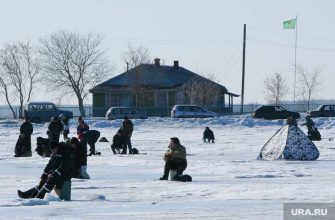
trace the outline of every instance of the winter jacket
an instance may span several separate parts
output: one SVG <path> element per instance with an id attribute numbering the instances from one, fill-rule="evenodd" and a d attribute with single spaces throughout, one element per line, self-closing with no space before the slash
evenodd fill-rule
<path id="1" fill-rule="evenodd" d="M 133 132 L 133 125 L 132 121 L 128 120 L 127 121 L 123 121 L 122 125 L 120 129 L 122 130 L 122 134 L 127 137 L 131 137 L 131 136 Z"/>
<path id="2" fill-rule="evenodd" d="M 31 123 L 26 121 L 20 126 L 20 134 L 24 134 L 25 138 L 27 136 L 31 136 L 33 132 L 33 127 Z"/>
<path id="3" fill-rule="evenodd" d="M 308 131 L 312 131 L 314 127 L 314 125 L 315 125 L 313 120 L 309 118 L 305 120 L 307 121 L 303 124 L 301 125 L 306 125 L 306 126 L 308 130 Z"/>
<path id="4" fill-rule="evenodd" d="M 60 134 L 63 130 L 63 124 L 59 121 L 51 121 L 48 127 L 48 135 L 50 140 L 56 140 L 58 143 Z"/>
<path id="5" fill-rule="evenodd" d="M 85 132 L 89 131 L 89 127 L 85 122 L 83 126 L 79 125 L 77 127 L 77 136 L 80 141 L 82 141 L 84 138 L 84 132 Z"/>
<path id="6" fill-rule="evenodd" d="M 175 159 L 182 159 L 186 160 L 186 148 L 182 145 L 178 144 L 175 148 L 170 148 L 169 146 L 168 150 L 167 150 L 165 155 L 169 155 L 164 159 L 168 160 Z"/>
<path id="7" fill-rule="evenodd" d="M 80 169 L 82 165 L 83 166 L 87 166 L 87 149 L 80 143 L 78 143 L 75 148 L 72 148 L 69 146 L 72 150 L 73 157 L 74 161 L 74 168 L 76 169 Z"/>
<path id="8" fill-rule="evenodd" d="M 207 127 L 203 133 L 203 139 L 215 139 L 214 136 L 214 135 L 213 131 L 208 128 Z"/>
<path id="9" fill-rule="evenodd" d="M 116 148 L 120 148 L 124 147 L 123 146 L 121 146 L 126 144 L 125 137 L 122 135 L 120 135 L 120 136 L 116 134 L 116 136 L 115 134 L 113 138 L 113 142 L 112 146 Z"/>
<path id="10" fill-rule="evenodd" d="M 48 163 L 45 168 L 43 175 L 42 173 L 41 179 L 46 179 L 48 175 L 48 174 L 52 173 L 55 176 L 61 177 L 65 179 L 70 179 L 74 170 L 74 163 L 73 156 L 69 148 L 65 143 L 61 142 L 57 152 L 51 156 Z"/>
<path id="11" fill-rule="evenodd" d="M 63 121 L 62 119 L 63 129 L 65 131 L 69 131 L 69 119 L 66 117 Z"/>

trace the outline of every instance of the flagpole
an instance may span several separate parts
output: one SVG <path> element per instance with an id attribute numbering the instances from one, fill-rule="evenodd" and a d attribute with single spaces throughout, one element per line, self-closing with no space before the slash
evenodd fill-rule
<path id="1" fill-rule="evenodd" d="M 297 62 L 296 64 L 297 56 L 297 14 L 296 16 L 295 31 L 296 32 L 295 45 L 295 68 L 294 83 L 294 104 L 296 104 L 296 76 Z"/>

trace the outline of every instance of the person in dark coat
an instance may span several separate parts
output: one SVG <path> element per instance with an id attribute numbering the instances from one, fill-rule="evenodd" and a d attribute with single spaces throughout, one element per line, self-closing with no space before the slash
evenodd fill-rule
<path id="1" fill-rule="evenodd" d="M 203 140 L 206 144 L 207 140 L 209 144 L 211 141 L 213 144 L 215 139 L 213 131 L 208 127 L 206 127 L 203 133 Z"/>
<path id="2" fill-rule="evenodd" d="M 302 124 L 302 126 L 306 126 L 308 130 L 307 135 L 308 133 L 308 138 L 311 140 L 321 140 L 321 135 L 317 128 L 316 129 L 315 124 L 314 122 L 308 114 L 305 118 L 305 123 Z"/>
<path id="3" fill-rule="evenodd" d="M 14 152 L 15 152 L 15 157 L 30 157 L 32 156 L 31 145 L 31 136 L 33 132 L 33 127 L 28 117 L 25 117 L 24 122 L 21 124 L 20 129 L 20 134 L 16 144 Z"/>
<path id="4" fill-rule="evenodd" d="M 122 130 L 120 128 L 114 136 L 113 139 L 113 144 L 111 146 L 112 152 L 113 150 L 114 155 L 116 154 L 116 150 L 120 151 L 121 150 L 122 150 L 122 154 L 126 154 L 127 149 L 125 144 L 126 142 L 125 143 L 125 138 L 122 134 Z"/>
<path id="5" fill-rule="evenodd" d="M 174 137 L 172 137 L 169 146 L 163 158 L 165 162 L 164 173 L 160 180 L 167 180 L 170 170 L 176 170 L 176 174 L 177 176 L 182 175 L 187 166 L 186 153 L 186 148 L 182 145 L 181 144 L 178 138 Z"/>
<path id="6" fill-rule="evenodd" d="M 66 116 L 62 114 L 59 117 L 63 125 L 63 129 L 62 134 L 63 132 L 63 138 L 65 142 L 68 138 L 69 140 L 68 135 L 70 131 L 69 130 L 69 118 Z"/>
<path id="7" fill-rule="evenodd" d="M 120 128 L 125 139 L 125 144 L 126 148 L 128 145 L 129 152 L 132 149 L 131 138 L 133 131 L 133 124 L 131 120 L 129 120 L 127 116 L 124 116 L 124 118 L 121 128 Z"/>
<path id="8" fill-rule="evenodd" d="M 89 130 L 89 126 L 87 125 L 82 117 L 79 117 L 77 123 L 78 121 L 77 132 L 77 136 L 80 141 L 82 141 L 84 138 L 84 132 L 90 131 Z"/>
<path id="9" fill-rule="evenodd" d="M 36 198 L 43 199 L 46 193 L 50 193 L 54 188 L 56 192 L 59 195 L 63 185 L 65 181 L 67 181 L 71 179 L 73 171 L 73 156 L 68 148 L 64 142 L 59 143 L 53 140 L 54 141 L 50 141 L 50 149 L 52 152 L 52 156 L 49 161 L 45 168 L 43 173 L 41 176 L 39 184 L 35 187 L 23 192 L 20 190 L 18 190 L 18 196 L 21 198 Z"/>
<path id="10" fill-rule="evenodd" d="M 64 128 L 62 122 L 60 121 L 58 116 L 54 116 L 51 121 L 48 127 L 48 132 L 47 130 L 48 137 L 50 141 L 54 141 L 59 142 L 60 135 Z"/>
<path id="11" fill-rule="evenodd" d="M 78 119 L 77 136 L 80 141 L 87 150 L 87 143 L 90 147 L 88 156 L 97 155 L 101 155 L 101 152 L 97 152 L 95 149 L 95 144 L 100 136 L 100 132 L 96 130 L 90 130 L 89 127 L 82 118 L 83 117 L 79 117 Z"/>
<path id="12" fill-rule="evenodd" d="M 90 130 L 83 133 L 84 140 L 81 142 L 84 143 L 84 141 L 87 146 L 87 143 L 90 147 L 88 156 L 97 155 L 101 155 L 101 152 L 96 151 L 95 146 L 95 145 L 98 140 L 100 136 L 100 132 L 96 130 Z"/>
<path id="13" fill-rule="evenodd" d="M 90 179 L 90 177 L 87 173 L 87 154 L 86 149 L 79 141 L 76 137 L 72 137 L 68 142 L 69 146 L 72 151 L 72 152 L 74 159 L 74 170 L 73 177 L 75 178 L 86 179 Z"/>

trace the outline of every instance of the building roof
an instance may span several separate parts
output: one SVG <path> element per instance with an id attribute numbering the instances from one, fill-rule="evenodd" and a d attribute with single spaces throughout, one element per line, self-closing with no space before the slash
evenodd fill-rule
<path id="1" fill-rule="evenodd" d="M 169 66 L 153 64 L 142 64 L 110 79 L 96 86 L 90 90 L 91 93 L 108 90 L 115 89 L 125 89 L 130 86 L 137 85 L 145 86 L 145 87 L 162 89 L 167 88 L 172 88 L 184 85 L 186 83 L 192 80 L 200 81 L 204 81 L 210 83 L 221 88 L 224 93 L 227 93 L 228 91 L 225 87 L 208 79 L 197 74 L 184 68 L 179 66 L 176 62 L 174 66 Z"/>

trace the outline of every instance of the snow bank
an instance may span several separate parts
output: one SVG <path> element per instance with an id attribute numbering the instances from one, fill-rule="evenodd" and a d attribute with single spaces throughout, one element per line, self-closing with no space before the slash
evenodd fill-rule
<path id="1" fill-rule="evenodd" d="M 239 115 L 235 116 L 225 116 L 213 118 L 183 118 L 157 117 L 151 117 L 148 119 L 132 119 L 133 123 L 138 127 L 143 127 L 152 126 L 156 127 L 179 128 L 194 128 L 198 127 L 203 128 L 204 126 L 215 127 L 229 126 L 230 127 L 238 127 L 240 126 L 252 128 L 252 127 L 269 126 L 281 126 L 285 125 L 285 120 L 273 120 L 255 119 L 248 115 Z M 122 119 L 114 120 L 108 120 L 101 118 L 95 118 L 91 119 L 85 119 L 85 120 L 89 126 L 96 129 L 103 128 L 119 128 L 122 123 Z M 334 118 L 312 118 L 318 128 L 325 129 L 329 129 L 335 126 L 335 122 Z M 20 128 L 20 120 L 0 120 L 0 128 Z M 76 120 L 70 120 L 70 127 L 76 127 Z M 34 124 L 34 127 L 47 127 L 47 123 L 45 124 Z M 298 124 L 304 123 L 304 115 L 298 120 Z"/>

